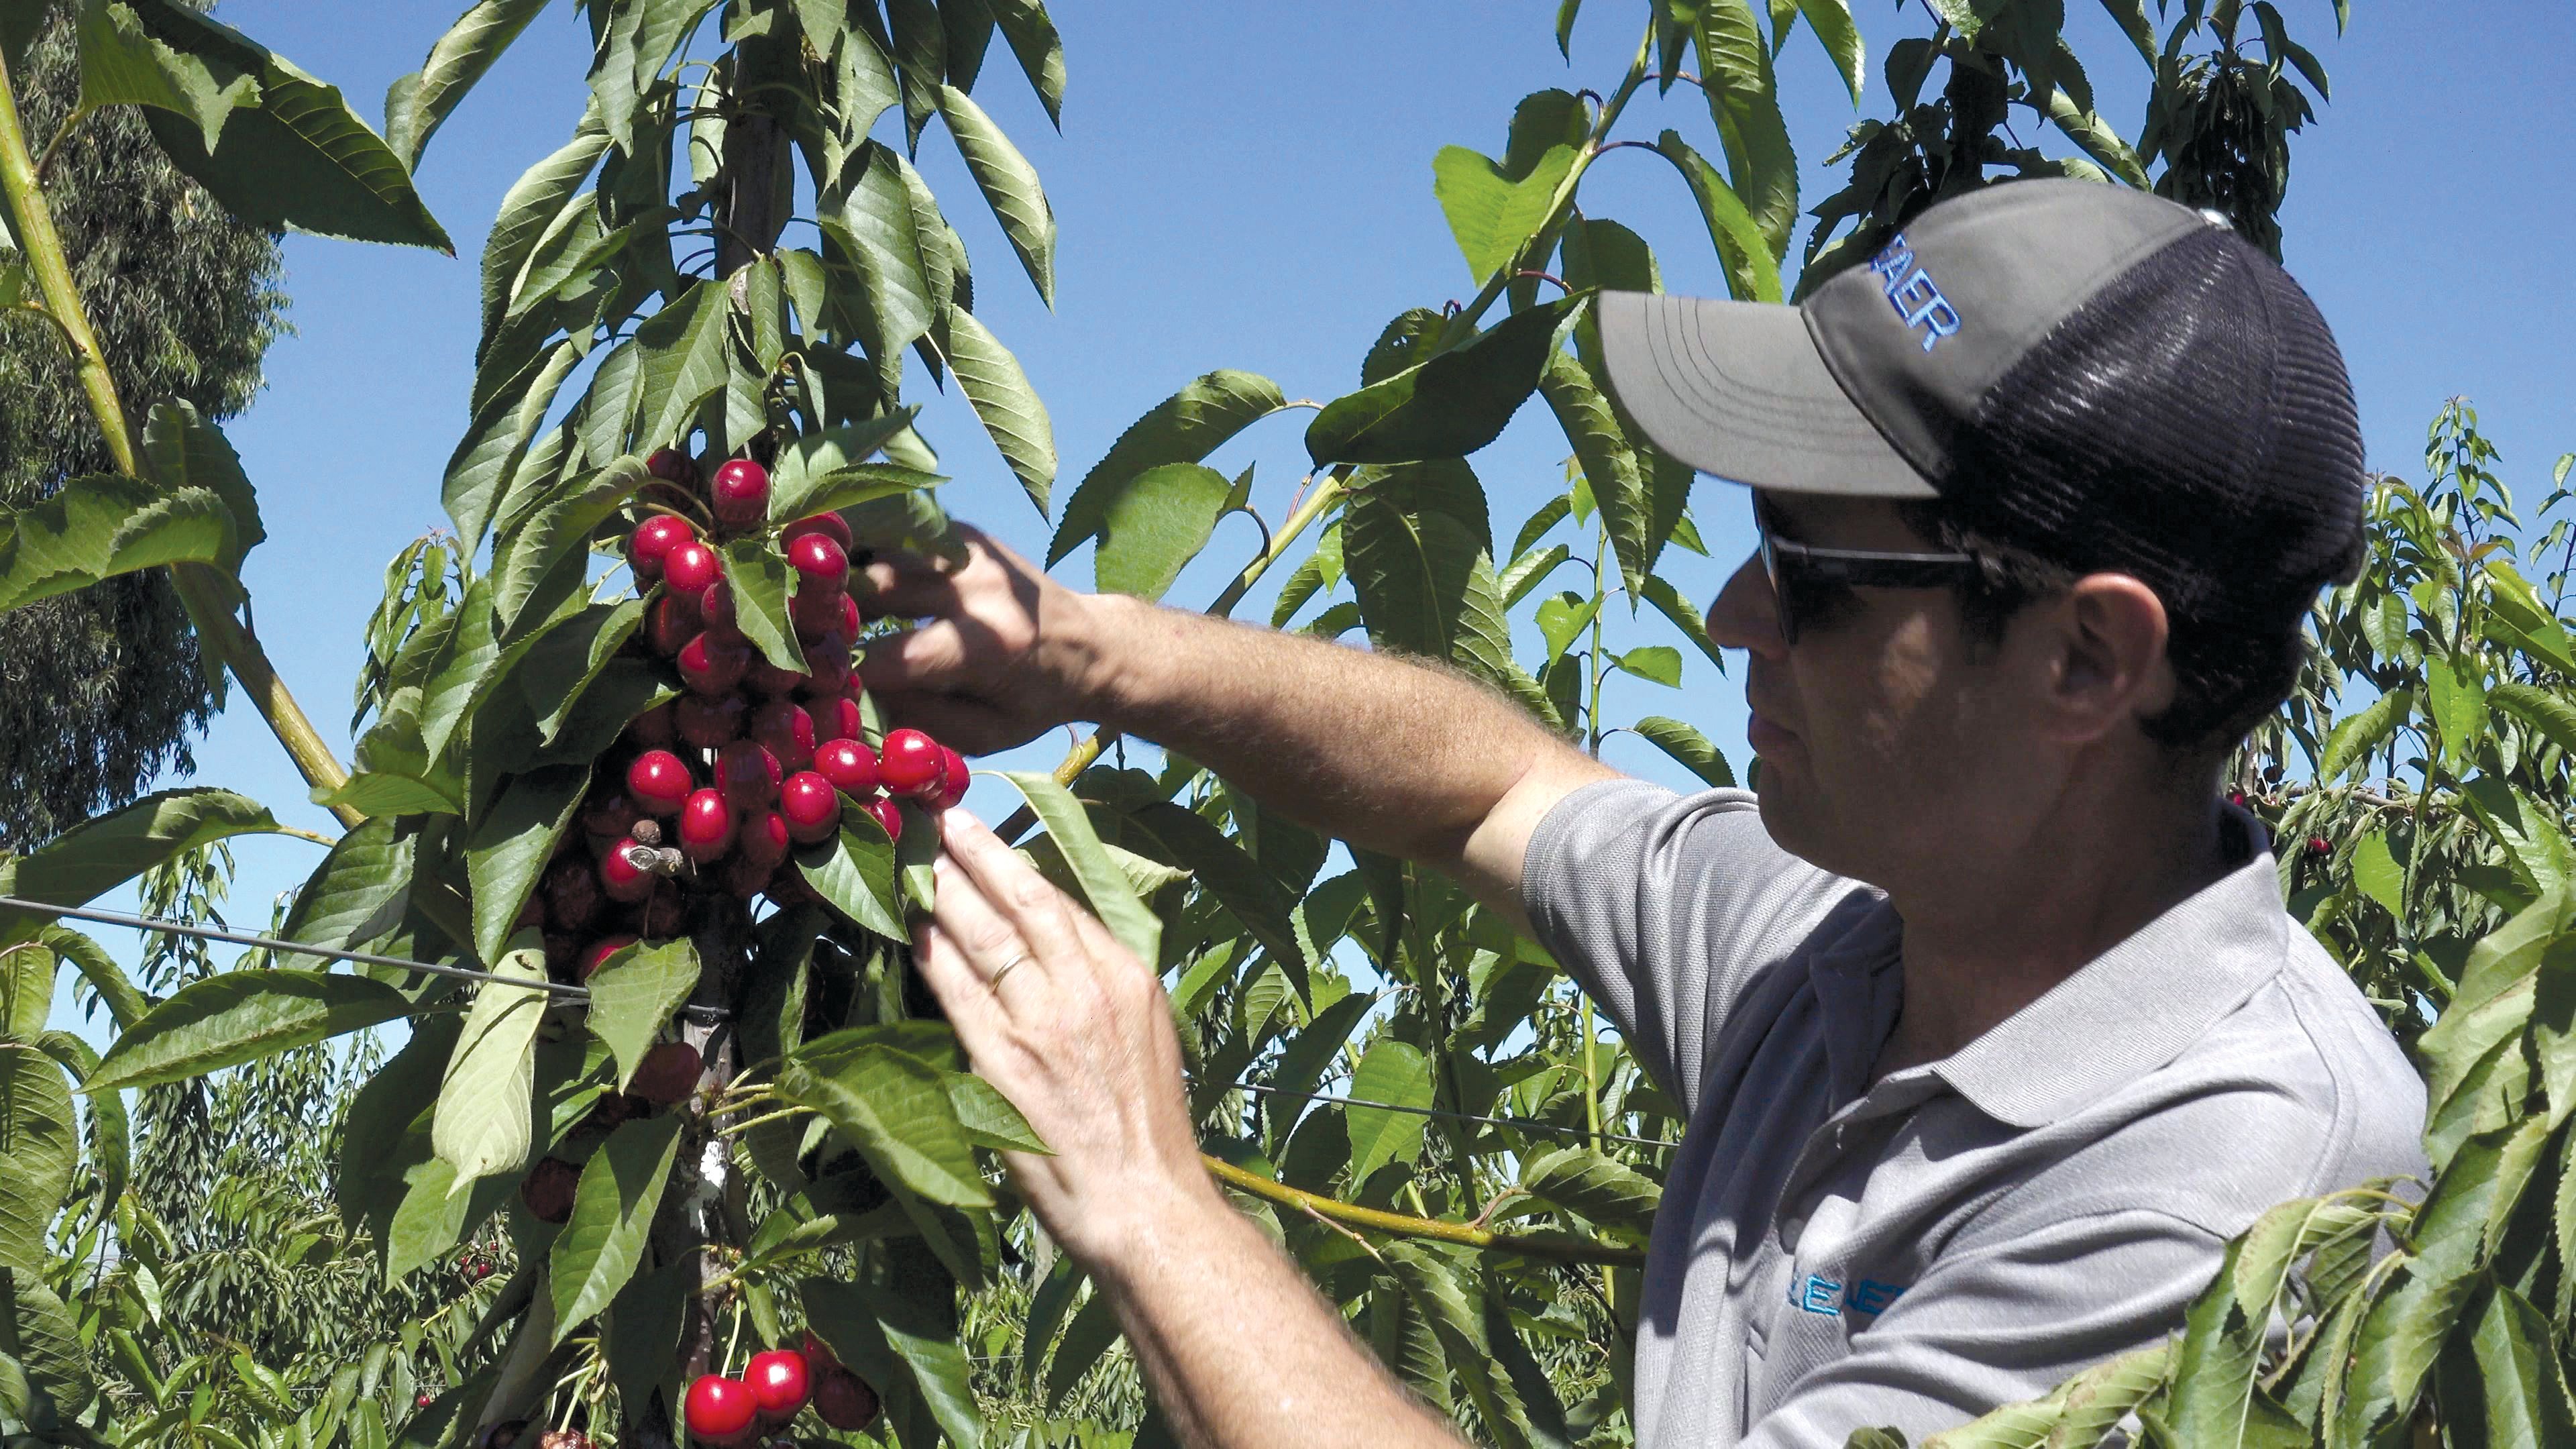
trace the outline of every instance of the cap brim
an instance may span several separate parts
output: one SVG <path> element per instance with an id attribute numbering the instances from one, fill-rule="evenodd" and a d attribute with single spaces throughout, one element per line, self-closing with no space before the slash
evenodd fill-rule
<path id="1" fill-rule="evenodd" d="M 1701 472 L 1738 483 L 1788 492 L 1900 498 L 1936 498 L 1937 490 L 1904 459 L 1841 389 L 1827 369 L 1798 308 L 1633 292 L 1603 292 L 1595 301 L 1610 383 L 1622 407 L 1658 448 Z"/>

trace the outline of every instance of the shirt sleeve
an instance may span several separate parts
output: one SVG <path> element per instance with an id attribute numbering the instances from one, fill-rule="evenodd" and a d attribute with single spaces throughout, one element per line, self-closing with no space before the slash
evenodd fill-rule
<path id="1" fill-rule="evenodd" d="M 1817 1368 L 1780 1405 L 1749 1428 L 1741 1449 L 1840 1449 L 1858 1428 L 1895 1427 L 1914 1443 L 2006 1404 L 2041 1397 L 2087 1366 L 2165 1339 L 2223 1260 L 2224 1240 L 2195 1224 L 2147 1208 L 2075 1217 L 1989 1247 L 1946 1257 L 1850 1341 L 1849 1353 Z"/>
<path id="2" fill-rule="evenodd" d="M 1808 943 L 1822 920 L 1838 906 L 1878 900 L 1868 886 L 1819 870 L 1773 844 L 1750 791 L 1715 790 L 1684 796 L 1642 780 L 1615 780 L 1584 786 L 1553 806 L 1534 832 L 1523 864 L 1522 897 L 1540 941 L 1605 1009 L 1648 1074 L 1695 1115 L 1709 1049 L 1753 978 Z"/>

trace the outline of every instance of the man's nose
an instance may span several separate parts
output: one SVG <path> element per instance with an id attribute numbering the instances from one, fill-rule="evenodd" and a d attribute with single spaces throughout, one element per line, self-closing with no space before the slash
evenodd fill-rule
<path id="1" fill-rule="evenodd" d="M 1712 641 L 1722 648 L 1738 648 L 1776 658 L 1785 652 L 1778 619 L 1778 601 L 1758 552 L 1748 557 L 1729 579 L 1708 611 L 1706 629 Z"/>

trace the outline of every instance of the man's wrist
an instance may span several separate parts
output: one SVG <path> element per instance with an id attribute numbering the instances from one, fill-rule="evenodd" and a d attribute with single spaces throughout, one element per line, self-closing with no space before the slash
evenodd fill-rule
<path id="1" fill-rule="evenodd" d="M 1123 594 L 1074 594 L 1077 622 L 1063 672 L 1078 718 L 1122 729 L 1136 701 L 1145 692 L 1145 673 L 1153 650 L 1136 646 L 1149 634 L 1158 632 L 1154 615 L 1164 612 L 1154 604 Z"/>
<path id="2" fill-rule="evenodd" d="M 1103 1285 L 1118 1291 L 1151 1291 L 1151 1285 L 1175 1267 L 1204 1259 L 1221 1244 L 1240 1216 L 1204 1172 L 1150 1184 L 1131 1180 L 1123 1193 L 1115 1221 L 1094 1220 L 1081 1243 L 1066 1244 Z"/>

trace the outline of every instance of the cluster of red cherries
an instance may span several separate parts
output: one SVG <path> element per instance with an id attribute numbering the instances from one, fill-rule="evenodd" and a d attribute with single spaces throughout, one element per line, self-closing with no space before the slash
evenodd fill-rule
<path id="1" fill-rule="evenodd" d="M 686 1430 L 692 1439 L 713 1449 L 737 1449 L 785 1426 L 810 1402 L 823 1422 L 837 1430 L 854 1431 L 866 1428 L 879 1414 L 879 1398 L 866 1382 L 839 1364 L 829 1347 L 808 1332 L 799 1350 L 770 1350 L 753 1355 L 740 1379 L 716 1374 L 701 1375 L 688 1388 L 685 1401 Z"/>
<path id="2" fill-rule="evenodd" d="M 814 898 L 788 857 L 794 846 L 830 840 L 841 826 L 845 797 L 860 803 L 891 838 L 903 830 L 898 796 L 941 810 L 961 800 L 969 781 L 965 759 L 916 729 L 894 729 L 873 749 L 863 736 L 863 692 L 851 675 L 862 615 L 849 589 L 851 532 L 840 514 L 822 513 L 795 520 L 779 533 L 796 581 L 788 609 L 805 670 L 784 669 L 761 655 L 743 634 L 720 552 L 687 518 L 657 511 L 634 528 L 628 561 L 640 585 L 655 585 L 640 633 L 640 648 L 674 667 L 682 693 L 633 719 L 580 813 L 581 833 L 558 849 L 521 921 L 545 931 L 549 970 L 560 979 L 586 978 L 614 952 L 641 939 L 664 939 L 686 931 L 688 895 L 713 892 L 792 905 Z M 707 504 L 718 536 L 754 532 L 766 517 L 770 479 L 760 462 L 740 457 L 721 464 L 701 491 L 696 464 L 676 449 L 663 449 L 647 462 L 657 480 Z"/>

